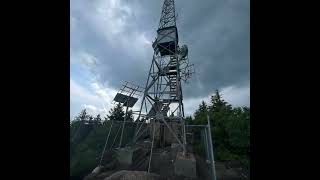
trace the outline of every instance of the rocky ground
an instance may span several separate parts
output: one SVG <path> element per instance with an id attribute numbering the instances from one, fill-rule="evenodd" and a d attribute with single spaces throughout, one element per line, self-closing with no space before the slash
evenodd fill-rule
<path id="1" fill-rule="evenodd" d="M 237 161 L 228 161 L 226 162 L 216 162 L 215 164 L 217 176 L 217 180 L 249 180 L 250 178 L 250 173 L 242 167 L 242 165 Z"/>
<path id="2" fill-rule="evenodd" d="M 109 159 L 110 164 L 105 164 L 105 166 L 96 168 L 93 172 L 84 178 L 84 180 L 212 180 L 211 169 L 210 164 L 202 158 L 196 155 L 195 156 L 196 160 L 196 164 L 197 178 L 192 179 L 184 177 L 175 176 L 174 171 L 174 160 L 176 156 L 177 150 L 169 148 L 168 149 L 164 148 L 165 149 L 154 149 L 151 164 L 150 173 L 146 173 L 148 165 L 149 153 L 141 154 L 146 157 L 141 159 L 144 163 L 139 163 L 139 166 L 121 167 L 115 158 Z M 250 180 L 250 172 L 245 170 L 239 161 L 226 161 L 224 162 L 215 162 L 216 176 L 216 180 Z"/>
<path id="3" fill-rule="evenodd" d="M 174 176 L 161 176 L 155 173 L 148 173 L 145 171 L 140 171 L 116 170 L 103 170 L 102 172 L 98 172 L 92 173 L 85 177 L 84 180 L 201 180 L 207 180 L 212 179 L 208 173 L 208 167 L 198 166 L 197 171 L 198 176 L 196 179 L 192 179 L 183 177 Z M 215 162 L 216 172 L 216 176 L 217 180 L 249 180 L 250 178 L 249 172 L 245 171 L 237 161 L 231 161 L 227 162 Z M 203 162 L 197 161 L 201 164 Z"/>

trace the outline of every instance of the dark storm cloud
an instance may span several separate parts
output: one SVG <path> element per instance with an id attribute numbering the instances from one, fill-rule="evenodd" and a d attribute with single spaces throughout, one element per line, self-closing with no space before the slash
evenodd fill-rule
<path id="1" fill-rule="evenodd" d="M 176 0 L 175 2 L 178 19 L 177 25 L 178 27 L 180 44 L 187 44 L 189 48 L 189 58 L 191 63 L 195 64 L 196 73 L 192 79 L 190 84 L 184 86 L 185 97 L 201 97 L 206 96 L 215 89 L 220 89 L 227 86 L 240 86 L 246 83 L 250 80 L 249 51 L 250 42 L 249 29 L 250 24 L 249 17 L 250 13 L 249 0 Z M 126 9 L 115 9 L 114 13 L 116 20 L 108 19 L 106 24 L 111 21 L 122 20 L 125 24 L 117 26 L 100 26 L 105 29 L 106 34 L 97 32 L 96 26 L 93 26 L 88 14 L 82 14 L 92 7 L 87 5 L 92 1 L 81 1 L 82 5 L 71 8 L 71 14 L 77 21 L 77 26 L 82 28 L 75 32 L 71 41 L 72 47 L 78 50 L 83 50 L 92 54 L 100 60 L 95 71 L 99 76 L 100 81 L 105 81 L 114 88 L 118 89 L 122 81 L 126 80 L 131 81 L 144 86 L 147 76 L 147 72 L 151 63 L 152 55 L 152 51 L 151 44 L 143 44 L 143 37 L 150 41 L 154 40 L 160 17 L 161 9 L 163 1 L 145 0 L 122 0 L 119 6 L 125 5 L 131 10 L 126 12 Z M 120 28 L 120 32 L 113 35 L 108 28 Z M 107 9 L 109 7 L 100 7 Z"/>
<path id="2" fill-rule="evenodd" d="M 202 96 L 211 92 L 215 89 L 221 89 L 222 87 L 234 85 L 239 86 L 249 81 L 250 77 L 250 69 L 249 63 L 250 59 L 249 52 L 250 42 L 249 29 L 250 23 L 249 19 L 250 13 L 249 1 L 245 0 L 215 0 L 211 1 L 197 1 L 192 5 L 191 1 L 184 1 L 181 15 L 183 18 L 178 25 L 180 25 L 180 36 L 183 41 L 188 44 L 189 50 L 189 58 L 191 62 L 195 64 L 196 74 L 193 80 L 198 82 L 185 86 L 185 92 L 186 96 Z"/>

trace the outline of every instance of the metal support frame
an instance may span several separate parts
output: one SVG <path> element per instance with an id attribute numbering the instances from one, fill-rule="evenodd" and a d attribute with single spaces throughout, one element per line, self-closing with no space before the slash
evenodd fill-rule
<path id="1" fill-rule="evenodd" d="M 102 152 L 99 164 L 99 166 L 101 166 L 103 158 L 106 148 L 110 135 L 112 129 L 113 123 L 113 121 L 112 121 L 110 126 L 106 141 Z"/>
<path id="2" fill-rule="evenodd" d="M 135 136 L 134 137 L 133 141 L 136 142 L 137 138 L 138 140 L 142 134 L 147 130 L 148 126 L 149 125 L 151 125 L 149 124 L 151 123 L 147 124 L 147 127 L 139 134 Z"/>
<path id="3" fill-rule="evenodd" d="M 128 111 L 128 105 L 126 108 L 125 115 L 122 127 L 121 136 L 120 137 L 119 148 L 121 148 L 123 135 L 125 125 L 128 114 L 127 115 Z"/>
<path id="4" fill-rule="evenodd" d="M 122 142 L 124 130 L 125 125 L 128 114 L 128 111 L 129 105 L 130 107 L 132 106 L 133 102 L 130 106 L 129 104 L 129 100 L 133 98 L 136 92 L 136 95 L 136 96 L 140 94 L 137 94 L 137 93 L 141 93 L 140 87 L 135 85 L 128 85 L 129 82 L 126 81 L 125 85 L 121 88 L 119 92 L 120 94 L 125 93 L 127 93 L 127 95 L 122 95 L 127 98 L 123 101 L 119 101 L 120 104 L 122 102 L 125 107 L 126 105 L 125 116 L 123 121 L 122 128 L 120 137 L 119 146 L 117 147 L 121 148 L 122 144 Z M 115 97 L 114 101 L 117 101 Z"/>
<path id="5" fill-rule="evenodd" d="M 119 128 L 117 132 L 113 142 L 111 146 L 110 147 L 111 150 L 117 138 L 121 128 Z"/>
<path id="6" fill-rule="evenodd" d="M 153 130 L 152 143 L 150 153 L 150 155 L 148 167 L 148 174 L 150 171 L 152 157 L 153 148 L 154 144 L 155 128 L 155 124 L 153 124 Z"/>
<path id="7" fill-rule="evenodd" d="M 185 143 L 182 143 L 179 138 L 178 138 L 176 134 L 169 125 L 163 117 L 161 119 L 163 123 L 164 121 L 164 123 L 172 134 L 176 139 L 178 142 L 180 146 L 182 146 L 184 154 L 186 151 Z"/>
<path id="8" fill-rule="evenodd" d="M 208 136 L 209 141 L 209 145 L 211 148 L 210 154 L 211 156 L 211 161 L 212 161 L 211 163 L 213 175 L 214 180 L 216 180 L 216 176 L 215 163 L 214 159 L 213 146 L 211 132 L 211 127 L 210 122 L 209 113 L 207 113 L 207 117 L 208 125 L 207 125 L 209 133 L 208 131 L 209 138 Z"/>

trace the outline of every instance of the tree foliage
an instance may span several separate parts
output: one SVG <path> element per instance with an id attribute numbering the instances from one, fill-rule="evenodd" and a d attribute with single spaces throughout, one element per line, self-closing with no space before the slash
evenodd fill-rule
<path id="1" fill-rule="evenodd" d="M 81 111 L 77 117 L 70 123 L 70 177 L 82 177 L 86 175 L 96 167 L 100 159 L 104 146 L 106 142 L 106 138 L 110 130 L 110 135 L 109 140 L 107 144 L 106 149 L 111 149 L 111 147 L 118 147 L 120 138 L 121 128 L 123 127 L 123 123 L 118 121 L 124 121 L 125 113 L 121 104 L 117 104 L 115 107 L 110 110 L 108 115 L 103 119 L 105 120 L 102 124 L 102 120 L 100 114 L 95 117 L 90 116 L 85 109 Z M 122 143 L 123 145 L 129 143 L 133 136 L 134 130 L 134 123 L 126 123 L 124 127 L 124 131 Z M 126 121 L 133 121 L 133 115 L 131 109 L 128 113 Z M 111 129 L 112 122 L 113 124 Z"/>
<path id="2" fill-rule="evenodd" d="M 210 118 L 212 141 L 214 146 L 214 153 L 216 161 L 233 160 L 239 160 L 249 167 L 250 159 L 250 107 L 233 107 L 223 99 L 218 90 L 211 97 L 209 104 L 203 101 L 199 104 L 198 108 L 194 113 L 194 117 L 189 116 L 185 118 L 186 124 L 196 124 L 207 125 L 207 113 Z M 124 107 L 120 104 L 118 104 L 110 110 L 108 115 L 104 119 L 103 124 L 99 113 L 96 117 L 90 116 L 84 108 L 70 124 L 70 176 L 83 176 L 91 172 L 97 165 L 100 159 L 103 148 L 109 131 L 110 131 L 110 139 L 107 144 L 107 149 L 119 146 L 119 140 L 122 126 L 122 122 L 125 118 L 125 112 Z M 136 123 L 132 123 L 133 119 L 132 111 L 130 110 L 125 120 L 132 122 L 126 124 L 123 136 L 123 144 L 129 143 L 133 135 Z M 195 152 L 203 155 L 205 146 L 201 140 L 201 127 L 194 128 L 193 147 Z M 111 128 L 112 121 L 117 122 L 113 124 L 113 127 Z"/>
<path id="3" fill-rule="evenodd" d="M 208 113 L 210 118 L 212 141 L 213 141 L 215 157 L 218 160 L 239 160 L 243 162 L 247 165 L 249 161 L 250 143 L 250 108 L 246 107 L 237 107 L 233 108 L 229 103 L 224 100 L 218 90 L 211 96 L 211 100 L 208 106 L 203 100 L 194 114 L 194 119 L 185 121 L 189 124 L 207 124 L 207 115 Z M 195 128 L 195 139 L 199 141 L 194 141 L 194 147 L 196 152 L 200 154 L 204 152 L 204 148 L 201 141 L 201 128 Z"/>
<path id="4" fill-rule="evenodd" d="M 107 115 L 108 119 L 112 121 L 123 121 L 124 119 L 125 113 L 123 109 L 123 107 L 119 102 L 116 106 L 109 111 L 109 115 Z"/>

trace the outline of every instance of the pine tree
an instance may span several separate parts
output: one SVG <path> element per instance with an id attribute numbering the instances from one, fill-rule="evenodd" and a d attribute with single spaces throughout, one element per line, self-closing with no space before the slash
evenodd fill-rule
<path id="1" fill-rule="evenodd" d="M 230 105 L 223 99 L 222 98 L 218 90 L 216 90 L 214 95 L 211 96 L 211 104 L 212 104 L 209 108 L 209 110 L 213 112 L 217 112 L 223 110 L 225 107 L 227 110 L 231 110 L 232 109 L 231 105 Z"/>
<path id="2" fill-rule="evenodd" d="M 125 112 L 123 111 L 123 107 L 119 102 L 116 106 L 109 111 L 109 115 L 107 115 L 108 119 L 112 121 L 122 121 L 124 120 Z"/>
<path id="3" fill-rule="evenodd" d="M 99 113 L 94 119 L 94 123 L 97 124 L 101 124 L 102 121 Z"/>
<path id="4" fill-rule="evenodd" d="M 85 109 L 81 110 L 81 111 L 78 116 L 75 117 L 75 121 L 85 121 L 89 120 L 89 118 L 90 114 L 89 116 L 86 110 L 86 109 Z"/>
<path id="5" fill-rule="evenodd" d="M 108 121 L 109 121 L 108 117 L 104 117 L 104 119 L 102 123 L 104 126 L 107 125 Z"/>
<path id="6" fill-rule="evenodd" d="M 208 109 L 207 105 L 203 100 L 200 105 L 199 106 L 199 107 L 194 114 L 195 119 L 196 119 L 195 123 L 198 124 L 208 124 L 206 123 L 207 119 L 206 121 L 207 109 Z"/>
<path id="7" fill-rule="evenodd" d="M 94 118 L 90 115 L 88 115 L 88 120 L 89 124 L 93 124 L 93 120 Z"/>
<path id="8" fill-rule="evenodd" d="M 207 111 L 207 105 L 203 100 L 194 114 L 196 116 L 200 115 L 200 114 L 208 112 Z"/>
<path id="9" fill-rule="evenodd" d="M 185 120 L 187 124 L 191 124 L 192 120 L 192 117 L 190 116 L 186 116 Z"/>

